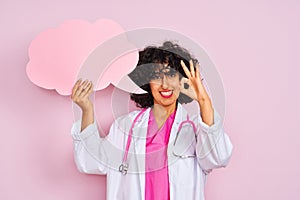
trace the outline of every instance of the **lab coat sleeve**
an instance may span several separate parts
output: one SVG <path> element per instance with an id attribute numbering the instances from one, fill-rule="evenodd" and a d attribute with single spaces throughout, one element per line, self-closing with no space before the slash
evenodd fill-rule
<path id="1" fill-rule="evenodd" d="M 92 174 L 106 174 L 107 171 L 104 163 L 107 161 L 107 158 L 105 150 L 102 144 L 105 140 L 104 138 L 100 138 L 97 126 L 95 122 L 87 127 L 80 133 L 81 125 L 81 120 L 74 123 L 71 130 L 71 134 L 73 139 L 74 147 L 74 157 L 75 163 L 79 171 L 83 173 Z"/>
<path id="2" fill-rule="evenodd" d="M 214 124 L 210 126 L 204 123 L 200 115 L 198 115 L 196 120 L 198 125 L 197 130 L 197 138 L 196 151 L 198 162 L 200 166 L 204 171 L 209 172 L 213 169 L 223 167 L 225 167 L 228 163 L 232 154 L 233 146 L 228 136 L 224 131 L 222 122 L 219 114 L 214 110 Z"/>

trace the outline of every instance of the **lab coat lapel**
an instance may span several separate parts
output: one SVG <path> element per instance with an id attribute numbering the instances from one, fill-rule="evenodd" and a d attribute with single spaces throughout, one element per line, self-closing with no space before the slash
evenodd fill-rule
<path id="1" fill-rule="evenodd" d="M 150 110 L 152 108 L 148 108 L 140 117 L 137 121 L 135 125 L 132 130 L 133 132 L 133 137 L 135 149 L 139 154 L 144 154 L 146 149 L 145 148 L 147 133 L 148 122 Z"/>
<path id="2" fill-rule="evenodd" d="M 173 166 L 172 164 L 179 158 L 173 155 L 174 145 L 174 141 L 177 135 L 178 129 L 181 123 L 184 119 L 187 113 L 180 103 L 178 103 L 175 118 L 172 127 L 168 144 L 168 166 L 169 174 L 173 174 L 174 176 L 177 172 L 176 169 L 171 166 Z M 169 182 L 172 183 L 172 181 L 170 178 Z M 171 177 L 170 175 L 169 177 Z"/>
<path id="3" fill-rule="evenodd" d="M 186 115 L 186 111 L 185 110 L 180 103 L 178 103 L 175 117 L 172 127 L 170 135 L 169 144 L 169 146 L 171 142 L 175 140 L 179 126 L 182 121 L 183 121 L 183 117 Z"/>
<path id="4" fill-rule="evenodd" d="M 138 174 L 140 182 L 141 190 L 142 194 L 146 193 L 145 192 L 145 163 L 146 145 L 147 129 L 150 110 L 152 108 L 148 108 L 141 116 L 140 119 L 138 119 L 136 124 L 133 128 L 133 138 L 134 153 L 135 151 L 134 158 L 133 157 L 135 164 L 136 167 L 135 172 Z"/>

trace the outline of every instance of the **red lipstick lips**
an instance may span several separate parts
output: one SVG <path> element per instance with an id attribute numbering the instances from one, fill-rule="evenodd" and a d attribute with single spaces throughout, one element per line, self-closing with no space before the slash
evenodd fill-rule
<path id="1" fill-rule="evenodd" d="M 169 98 L 173 95 L 173 91 L 171 90 L 167 90 L 165 91 L 161 91 L 159 92 L 163 98 Z"/>

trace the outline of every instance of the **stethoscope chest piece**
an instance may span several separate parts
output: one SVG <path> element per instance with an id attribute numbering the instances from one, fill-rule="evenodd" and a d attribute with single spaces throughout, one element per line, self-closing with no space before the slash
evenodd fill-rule
<path id="1" fill-rule="evenodd" d="M 122 163 L 119 167 L 119 171 L 124 175 L 126 175 L 128 170 L 128 164 L 124 163 Z"/>

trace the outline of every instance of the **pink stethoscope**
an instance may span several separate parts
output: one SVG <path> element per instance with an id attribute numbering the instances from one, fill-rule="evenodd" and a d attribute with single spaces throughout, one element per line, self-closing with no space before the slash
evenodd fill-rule
<path id="1" fill-rule="evenodd" d="M 136 122 L 137 122 L 139 118 L 147 109 L 148 108 L 143 108 L 135 118 L 130 128 L 127 142 L 126 147 L 121 165 L 119 167 L 119 171 L 124 175 L 126 175 L 128 170 L 128 166 L 127 159 L 130 146 L 132 138 L 133 131 L 132 131 Z M 196 127 L 193 121 L 189 120 L 189 116 L 187 114 L 187 120 L 186 120 L 182 122 L 181 123 L 179 127 L 174 141 L 173 146 L 175 146 L 179 133 L 181 130 L 183 125 L 186 124 L 190 124 L 192 127 L 195 135 L 195 139 L 197 139 L 196 136 Z M 185 158 L 196 157 L 196 155 L 179 155 L 173 152 L 173 155 L 180 158 Z"/>

